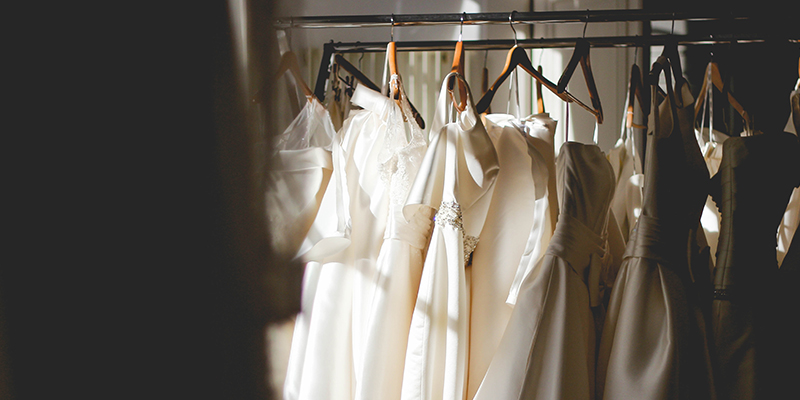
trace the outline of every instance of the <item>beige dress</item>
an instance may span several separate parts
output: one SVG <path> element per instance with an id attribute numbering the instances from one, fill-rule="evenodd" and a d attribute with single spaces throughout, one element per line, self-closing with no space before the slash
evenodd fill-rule
<path id="1" fill-rule="evenodd" d="M 692 130 L 693 100 L 685 81 L 674 94 L 668 86 L 669 97 L 658 106 L 654 98 L 648 133 L 642 214 L 630 236 L 623 262 L 615 281 L 600 344 L 597 368 L 597 397 L 605 399 L 708 399 L 714 396 L 708 340 L 708 324 L 701 300 L 696 297 L 693 278 L 704 269 L 708 276 L 708 264 L 698 269 L 693 268 L 688 257 L 688 245 L 699 220 L 708 191 L 708 172 Z M 681 95 L 683 107 L 677 107 L 674 98 Z"/>

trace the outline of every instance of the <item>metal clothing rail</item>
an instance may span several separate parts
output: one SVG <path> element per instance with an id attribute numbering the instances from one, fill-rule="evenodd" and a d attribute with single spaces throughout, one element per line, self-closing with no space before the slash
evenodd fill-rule
<path id="1" fill-rule="evenodd" d="M 348 28 L 435 25 L 449 25 L 458 24 L 471 25 L 494 24 L 508 24 L 510 17 L 513 13 L 512 22 L 518 24 L 561 23 L 668 21 L 748 20 L 749 16 L 731 12 L 711 11 L 651 12 L 643 10 L 613 9 L 605 10 L 545 11 L 541 12 L 468 13 L 367 15 L 281 17 L 275 21 L 274 26 L 279 29 L 294 28 Z"/>
<path id="2" fill-rule="evenodd" d="M 524 39 L 478 40 L 466 40 L 462 42 L 465 50 L 507 50 L 516 44 L 520 47 L 527 48 L 566 48 L 573 47 L 578 40 L 583 39 L 587 40 L 592 48 L 611 48 L 644 47 L 664 45 L 672 41 L 684 46 L 721 44 L 728 43 L 744 44 L 749 43 L 761 43 L 775 39 L 749 34 L 719 34 L 715 35 L 676 35 L 589 37 Z M 388 42 L 335 42 L 331 41 L 323 45 L 323 51 L 314 92 L 317 98 L 324 99 L 325 89 L 325 83 L 330 75 L 329 67 L 332 54 L 337 53 L 352 53 L 385 52 Z M 397 51 L 450 51 L 454 49 L 457 41 L 453 40 L 441 40 L 437 41 L 403 41 L 395 42 Z M 789 43 L 800 44 L 800 37 L 787 39 Z"/>
<path id="3" fill-rule="evenodd" d="M 565 48 L 574 47 L 578 40 L 583 39 L 589 42 L 592 48 L 604 48 L 617 47 L 621 48 L 665 45 L 668 41 L 676 41 L 678 45 L 690 46 L 695 45 L 707 45 L 727 43 L 762 43 L 768 40 L 767 37 L 749 34 L 719 34 L 715 35 L 689 35 L 623 36 L 546 38 L 516 39 L 466 40 L 462 41 L 465 50 L 507 50 L 516 44 L 523 48 Z M 387 42 L 331 42 L 324 44 L 337 53 L 358 53 L 381 52 L 386 51 Z M 435 41 L 401 41 L 395 42 L 397 51 L 442 51 L 453 50 L 457 41 L 453 40 L 439 40 Z M 791 43 L 800 43 L 800 36 L 796 39 L 787 39 Z"/>

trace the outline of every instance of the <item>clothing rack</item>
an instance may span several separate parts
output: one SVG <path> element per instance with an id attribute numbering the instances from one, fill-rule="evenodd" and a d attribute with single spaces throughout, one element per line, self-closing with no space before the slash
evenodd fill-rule
<path id="1" fill-rule="evenodd" d="M 748 20 L 749 16 L 720 11 L 712 12 L 695 11 L 667 12 L 651 12 L 642 10 L 618 9 L 604 10 L 548 11 L 540 12 L 513 12 L 426 14 L 355 15 L 339 16 L 319 16 L 285 17 L 275 20 L 275 27 L 279 29 L 294 28 L 342 28 L 441 25 L 463 24 L 468 25 L 495 24 L 508 24 L 511 20 L 517 24 L 561 23 L 580 22 L 625 22 L 668 21 Z"/>
<path id="2" fill-rule="evenodd" d="M 749 34 L 720 34 L 716 35 L 676 35 L 587 37 L 513 39 L 462 40 L 464 50 L 507 50 L 516 45 L 523 48 L 569 48 L 574 46 L 578 40 L 585 39 L 594 48 L 617 48 L 662 46 L 672 41 L 684 46 L 723 44 L 728 43 L 742 44 L 755 43 L 763 43 L 767 41 L 768 37 Z M 316 85 L 314 90 L 316 97 L 320 99 L 324 98 L 325 88 L 325 82 L 329 76 L 329 65 L 332 54 L 337 53 L 358 53 L 385 52 L 388 42 L 336 42 L 332 41 L 324 44 Z M 395 42 L 397 51 L 452 51 L 458 41 L 454 40 L 437 40 L 435 41 L 405 41 Z M 790 38 L 787 42 L 800 44 L 800 38 Z"/>
<path id="3" fill-rule="evenodd" d="M 744 21 L 752 19 L 749 15 L 738 14 L 733 11 L 702 11 L 654 12 L 641 10 L 613 9 L 609 10 L 588 10 L 529 12 L 421 14 L 359 15 L 284 17 L 273 21 L 276 29 L 304 28 L 308 29 L 329 28 L 394 27 L 406 26 L 508 24 L 527 24 L 619 22 L 647 22 L 642 30 L 646 33 L 641 36 L 589 37 L 583 38 L 549 38 L 510 40 L 483 40 L 463 41 L 464 50 L 488 50 L 507 49 L 516 44 L 524 48 L 559 48 L 572 47 L 580 39 L 587 39 L 592 47 L 644 47 L 646 51 L 651 46 L 663 45 L 673 40 L 680 45 L 707 45 L 723 43 L 762 43 L 768 40 L 766 36 L 727 34 L 709 36 L 687 35 L 664 35 L 652 36 L 649 21 Z M 318 98 L 324 98 L 325 84 L 330 72 L 328 68 L 333 53 L 374 52 L 385 51 L 388 42 L 329 42 L 324 45 L 319 71 L 314 91 Z M 454 49 L 456 41 L 420 41 L 396 42 L 397 51 L 444 51 Z M 800 37 L 786 38 L 790 43 L 800 43 Z"/>

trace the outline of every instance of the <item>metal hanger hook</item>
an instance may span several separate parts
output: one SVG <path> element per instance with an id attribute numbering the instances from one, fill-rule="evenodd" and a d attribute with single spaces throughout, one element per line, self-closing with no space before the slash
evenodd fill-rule
<path id="1" fill-rule="evenodd" d="M 293 26 L 293 16 L 290 16 L 290 24 L 287 30 L 286 28 L 285 31 L 287 38 L 288 45 L 291 50 L 291 42 L 292 37 L 291 33 Z"/>
<path id="2" fill-rule="evenodd" d="M 583 30 L 583 38 L 585 38 L 586 30 L 588 26 L 589 18 L 590 14 L 590 10 L 588 8 L 587 10 L 587 15 L 585 23 Z"/>
<path id="3" fill-rule="evenodd" d="M 673 10 L 672 17 L 671 34 L 672 35 L 674 35 L 675 17 L 675 13 L 676 14 Z"/>
<path id="4" fill-rule="evenodd" d="M 460 23 L 459 41 L 463 40 L 462 39 L 463 31 L 463 27 L 466 14 L 466 12 L 463 12 L 461 16 Z"/>
<path id="5" fill-rule="evenodd" d="M 509 18 L 509 24 L 514 34 L 514 38 L 515 46 L 518 45 L 517 37 L 517 33 L 513 25 L 513 18 L 514 14 L 518 11 L 514 10 L 510 13 Z"/>
<path id="6" fill-rule="evenodd" d="M 391 26 L 390 37 L 390 41 L 394 42 L 394 36 L 393 36 L 395 20 L 394 19 L 394 15 L 392 12 L 391 17 Z"/>

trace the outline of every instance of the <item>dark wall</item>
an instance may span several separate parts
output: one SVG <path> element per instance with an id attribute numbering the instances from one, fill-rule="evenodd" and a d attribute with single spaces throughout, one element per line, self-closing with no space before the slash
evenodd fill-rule
<path id="1" fill-rule="evenodd" d="M 0 399 L 271 399 L 266 384 L 265 323 L 287 311 L 273 307 L 275 269 L 281 266 L 268 250 L 261 194 L 257 190 L 253 151 L 257 139 L 248 125 L 248 110 L 235 66 L 227 1 L 208 2 L 31 5 L 5 14 L 15 20 L 13 45 L 4 58 L 14 85 L 3 93 L 14 101 L 3 123 L 9 181 L 3 196 L 8 200 L 3 228 L 13 236 L 5 241 L 0 283 Z M 271 8 L 269 1 L 255 1 L 253 19 L 268 20 Z M 269 54 L 271 42 L 265 42 L 264 54 Z"/>
<path id="2" fill-rule="evenodd" d="M 749 44 L 745 43 L 704 46 L 687 46 L 684 61 L 684 74 L 689 81 L 696 96 L 702 84 L 705 68 L 711 57 L 718 63 L 724 81 L 736 98 L 753 117 L 756 129 L 769 132 L 783 129 L 790 113 L 788 97 L 798 78 L 798 59 L 800 55 L 800 45 L 788 43 L 787 37 L 800 38 L 800 25 L 797 21 L 796 3 L 780 1 L 722 1 L 692 0 L 665 1 L 645 0 L 645 8 L 654 11 L 727 13 L 738 16 L 745 15 L 750 18 L 746 21 L 723 20 L 719 21 L 700 21 L 688 23 L 688 34 L 725 36 L 730 34 L 755 35 L 768 38 L 766 43 Z M 726 103 L 724 96 L 715 96 L 715 128 L 737 136 L 743 129 L 741 118 L 729 107 L 719 106 Z M 721 127 L 717 121 L 725 121 L 725 127 Z"/>

